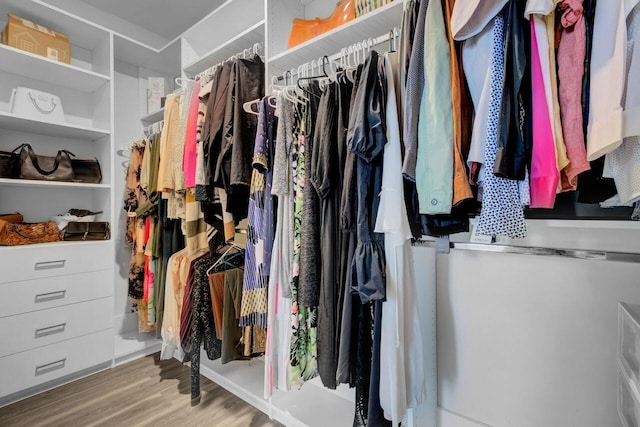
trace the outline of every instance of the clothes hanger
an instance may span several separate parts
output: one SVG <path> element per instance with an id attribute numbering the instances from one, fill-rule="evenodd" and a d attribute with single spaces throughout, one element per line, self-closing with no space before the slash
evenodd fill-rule
<path id="1" fill-rule="evenodd" d="M 243 104 L 243 110 L 248 113 L 251 114 L 258 116 L 260 112 L 258 112 L 251 107 L 256 106 L 257 109 L 257 106 L 260 101 L 261 103 L 261 99 L 256 99 L 254 100 L 248 101 Z"/>
<path id="2" fill-rule="evenodd" d="M 183 89 L 187 87 L 185 86 L 190 82 L 194 82 L 194 80 L 192 79 L 181 77 L 176 77 L 175 80 L 175 84 L 179 87 Z"/>
<path id="3" fill-rule="evenodd" d="M 207 271 L 207 275 L 211 274 L 214 269 L 219 266 L 224 262 L 224 259 L 225 255 L 229 254 L 234 248 L 238 251 L 236 252 L 244 251 L 245 248 L 242 247 L 234 242 L 231 242 L 229 248 L 226 249 L 226 250 L 216 261 Z"/>
<path id="4" fill-rule="evenodd" d="M 305 77 L 298 78 L 297 83 L 298 88 L 308 94 L 317 98 L 321 96 L 305 89 L 301 85 L 301 81 L 308 81 L 317 79 L 325 77 L 328 78 L 329 76 L 326 71 L 325 67 L 328 60 L 328 56 L 326 55 L 322 57 L 322 75 Z M 312 66 L 315 61 L 312 61 Z"/>

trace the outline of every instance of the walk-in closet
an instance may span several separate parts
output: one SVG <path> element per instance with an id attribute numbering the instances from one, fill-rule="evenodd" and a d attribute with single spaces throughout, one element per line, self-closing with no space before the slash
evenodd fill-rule
<path id="1" fill-rule="evenodd" d="M 96 425 L 506 427 L 640 427 L 640 42 L 640 0 L 0 0 L 0 399 L 0 425 Z"/>

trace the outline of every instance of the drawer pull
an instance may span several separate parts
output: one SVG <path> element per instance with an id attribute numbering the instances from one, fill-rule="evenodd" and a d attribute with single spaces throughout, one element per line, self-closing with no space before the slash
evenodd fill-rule
<path id="1" fill-rule="evenodd" d="M 35 330 L 35 338 L 39 338 L 50 335 L 64 332 L 66 327 L 66 323 L 67 322 L 47 327 L 41 328 Z"/>
<path id="2" fill-rule="evenodd" d="M 61 299 L 65 298 L 66 290 L 61 290 L 59 291 L 55 291 L 46 293 L 38 294 L 35 297 L 35 301 L 36 303 L 49 301 L 57 299 Z"/>
<path id="3" fill-rule="evenodd" d="M 66 260 L 62 259 L 64 260 L 59 260 L 49 261 L 39 262 L 35 263 L 35 271 L 44 270 L 62 268 L 66 267 L 65 266 Z"/>
<path id="4" fill-rule="evenodd" d="M 64 368 L 66 363 L 67 358 L 64 358 L 59 360 L 45 364 L 41 365 L 35 367 L 35 375 L 39 375 L 47 373 L 56 370 Z"/>

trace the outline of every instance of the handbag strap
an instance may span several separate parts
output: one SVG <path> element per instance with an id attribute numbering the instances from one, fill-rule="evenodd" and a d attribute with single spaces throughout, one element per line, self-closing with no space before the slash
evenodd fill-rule
<path id="1" fill-rule="evenodd" d="M 30 144 L 26 143 L 24 143 L 14 149 L 11 153 L 16 153 L 21 150 L 25 147 L 29 147 L 30 149 Z"/>
<path id="2" fill-rule="evenodd" d="M 39 106 L 35 95 L 30 91 L 29 90 L 28 95 L 28 96 L 30 100 L 36 109 L 38 111 L 43 114 L 50 114 L 55 110 L 57 105 L 54 97 L 52 95 L 50 101 L 51 105 L 51 109 L 47 110 Z"/>

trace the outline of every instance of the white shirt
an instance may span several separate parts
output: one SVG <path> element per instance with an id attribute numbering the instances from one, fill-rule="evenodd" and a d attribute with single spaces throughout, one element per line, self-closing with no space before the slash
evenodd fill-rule
<path id="1" fill-rule="evenodd" d="M 403 188 L 401 147 L 396 99 L 394 72 L 398 67 L 398 57 L 396 53 L 385 55 L 385 71 L 387 82 L 387 102 L 386 106 L 387 142 L 384 149 L 384 165 L 380 203 L 375 228 L 376 232 L 385 234 L 386 284 L 386 300 L 382 306 L 380 358 L 380 402 L 385 417 L 397 425 L 402 421 L 408 408 L 415 407 L 424 401 L 426 394 L 426 379 L 424 365 L 422 335 L 415 288 L 416 284 L 413 274 L 413 259 L 409 240 L 412 236 L 407 216 Z"/>
<path id="2" fill-rule="evenodd" d="M 640 135 L 640 109 L 636 107 L 626 110 L 623 105 L 625 93 L 638 98 L 638 86 L 626 88 L 626 77 L 627 31 L 626 18 L 640 0 L 610 0 L 597 2 L 594 22 L 593 45 L 591 57 L 590 108 L 587 143 L 587 158 L 591 161 L 611 152 L 620 146 L 626 136 Z M 637 84 L 638 78 L 637 61 L 631 68 L 629 81 Z"/>
<path id="3" fill-rule="evenodd" d="M 614 179 L 618 193 L 617 205 L 628 205 L 640 199 L 640 44 L 637 39 L 640 32 L 640 6 L 636 0 L 636 4 L 624 21 L 629 25 L 626 29 L 626 40 L 634 42 L 626 44 L 625 59 L 625 78 L 624 107 L 623 120 L 624 126 L 623 133 L 624 139 L 618 148 L 606 155 L 603 175 Z"/>
<path id="4" fill-rule="evenodd" d="M 480 34 L 464 42 L 463 49 L 463 62 L 465 75 L 473 103 L 476 109 L 469 152 L 467 161 L 470 167 L 472 163 L 484 164 L 486 143 L 488 130 L 487 126 L 488 122 L 487 118 L 489 106 L 488 98 L 490 93 L 490 81 L 491 77 L 488 71 L 491 69 L 493 40 L 493 25 L 486 26 Z"/>
<path id="5" fill-rule="evenodd" d="M 455 40 L 465 40 L 479 34 L 487 25 L 504 7 L 508 1 L 506 0 L 457 0 L 452 11 L 451 26 L 451 31 Z"/>

